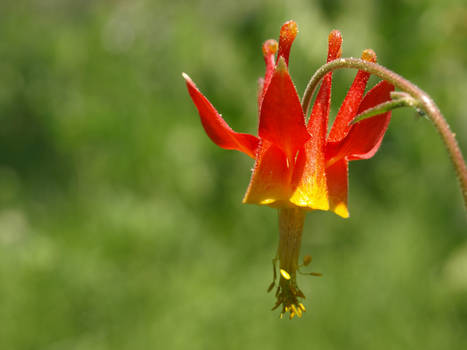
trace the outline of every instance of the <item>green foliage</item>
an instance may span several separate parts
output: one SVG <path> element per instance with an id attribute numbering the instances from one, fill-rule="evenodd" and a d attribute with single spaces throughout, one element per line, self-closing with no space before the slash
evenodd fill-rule
<path id="1" fill-rule="evenodd" d="M 204 134 L 180 73 L 187 71 L 236 131 L 256 132 L 256 80 L 263 72 L 261 41 L 276 36 L 283 21 L 294 18 L 301 29 L 291 55 L 291 73 L 300 93 L 311 75 L 325 60 L 327 34 L 336 27 L 344 33 L 344 56 L 357 56 L 369 46 L 379 54 L 379 62 L 418 84 L 432 95 L 456 132 L 462 149 L 467 153 L 467 26 L 467 8 L 463 0 L 435 1 L 211 1 L 33 1 L 0 2 L 0 349 L 277 349 L 281 348 L 352 349 L 459 349 L 467 343 L 467 221 L 455 175 L 442 144 L 432 126 L 409 110 L 397 110 L 380 152 L 370 161 L 350 164 L 350 219 L 344 220 L 332 214 L 319 212 L 308 214 L 301 253 L 313 255 L 312 270 L 325 274 L 322 278 L 301 278 L 299 284 L 309 297 L 304 319 L 279 322 L 278 313 L 269 312 L 275 298 L 266 292 L 272 276 L 270 261 L 277 249 L 277 213 L 269 208 L 241 205 L 241 199 L 249 180 L 252 161 L 239 153 L 219 150 Z M 354 72 L 337 72 L 333 93 L 333 114 L 351 82 Z"/>

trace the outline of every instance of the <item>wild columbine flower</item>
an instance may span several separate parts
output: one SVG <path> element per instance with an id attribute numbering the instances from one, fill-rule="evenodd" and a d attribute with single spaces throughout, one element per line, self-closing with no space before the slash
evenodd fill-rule
<path id="1" fill-rule="evenodd" d="M 288 71 L 289 51 L 298 31 L 296 23 L 290 20 L 281 27 L 279 43 L 274 40 L 268 40 L 262 45 L 266 69 L 264 78 L 260 78 L 258 95 L 259 125 L 258 137 L 233 131 L 213 106 L 197 88 L 188 75 L 184 74 L 189 93 L 198 110 L 204 129 L 213 142 L 222 148 L 238 150 L 255 159 L 255 164 L 249 185 L 242 203 L 265 205 L 279 209 L 279 245 L 277 255 L 273 261 L 274 269 L 274 279 L 269 289 L 274 288 L 276 279 L 276 264 L 279 260 L 279 281 L 276 291 L 277 300 L 274 309 L 282 305 L 281 317 L 288 311 L 291 319 L 296 315 L 300 317 L 305 308 L 299 299 L 306 298 L 297 285 L 296 276 L 300 267 L 309 264 L 311 257 L 306 255 L 302 265 L 298 263 L 305 212 L 312 210 L 329 210 L 344 218 L 349 216 L 347 205 L 348 177 L 348 161 L 371 158 L 379 148 L 390 119 L 390 112 L 353 124 L 352 120 L 361 112 L 389 100 L 393 86 L 383 80 L 363 96 L 370 73 L 359 71 L 342 104 L 328 135 L 328 118 L 330 106 L 332 71 L 324 77 L 307 123 L 295 88 Z M 329 34 L 328 62 L 341 57 L 342 34 L 335 30 Z M 365 50 L 362 55 L 363 60 L 375 62 L 377 57 L 372 50 Z M 275 59 L 277 51 L 277 64 Z"/>

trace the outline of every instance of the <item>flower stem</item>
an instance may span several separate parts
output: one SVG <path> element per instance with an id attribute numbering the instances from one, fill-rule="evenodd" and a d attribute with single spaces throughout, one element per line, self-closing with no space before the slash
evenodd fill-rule
<path id="1" fill-rule="evenodd" d="M 341 58 L 332 61 L 320 67 L 315 73 L 310 80 L 303 95 L 302 104 L 303 111 L 307 114 L 313 94 L 319 82 L 327 73 L 337 69 L 348 68 L 358 69 L 375 75 L 389 82 L 399 89 L 407 93 L 419 102 L 419 106 L 427 115 L 432 122 L 439 133 L 447 149 L 455 168 L 460 185 L 464 201 L 465 208 L 467 209 L 467 166 L 454 134 L 439 109 L 429 95 L 415 85 L 396 73 L 378 64 L 355 58 Z"/>
<path id="2" fill-rule="evenodd" d="M 384 102 L 366 110 L 356 116 L 349 124 L 355 124 L 361 121 L 390 111 L 397 108 L 406 107 L 411 107 L 416 109 L 420 113 L 419 105 L 418 101 L 413 98 L 408 94 L 401 92 L 394 93 L 394 91 L 391 95 L 391 100 Z M 404 96 L 398 96 L 402 94 Z"/>

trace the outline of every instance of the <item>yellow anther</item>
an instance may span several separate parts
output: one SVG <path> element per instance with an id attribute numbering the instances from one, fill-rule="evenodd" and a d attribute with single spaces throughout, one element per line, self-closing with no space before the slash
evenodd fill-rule
<path id="1" fill-rule="evenodd" d="M 289 306 L 285 306 L 285 312 L 289 312 L 290 308 Z"/>
<path id="2" fill-rule="evenodd" d="M 290 314 L 289 318 L 290 320 L 293 319 L 293 318 L 295 315 L 296 314 L 292 311 Z"/>
<path id="3" fill-rule="evenodd" d="M 300 319 L 302 316 L 302 310 L 299 308 L 297 308 L 297 315 Z"/>
<path id="4" fill-rule="evenodd" d="M 294 314 L 298 314 L 298 311 L 295 305 L 293 304 L 292 303 L 291 307 Z"/>
<path id="5" fill-rule="evenodd" d="M 305 255 L 303 259 L 303 264 L 304 266 L 308 266 L 311 262 L 312 261 L 312 257 L 309 255 Z"/>
<path id="6" fill-rule="evenodd" d="M 280 273 L 284 279 L 289 280 L 291 279 L 291 277 L 289 273 L 283 269 L 280 269 Z"/>
<path id="7" fill-rule="evenodd" d="M 301 303 L 299 303 L 299 308 L 305 312 L 306 310 L 305 306 Z"/>
<path id="8" fill-rule="evenodd" d="M 280 313 L 280 319 L 282 319 L 284 314 L 285 313 Z"/>

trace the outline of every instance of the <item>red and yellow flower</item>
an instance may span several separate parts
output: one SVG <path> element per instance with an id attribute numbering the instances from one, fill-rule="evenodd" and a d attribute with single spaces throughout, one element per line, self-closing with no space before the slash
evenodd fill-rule
<path id="1" fill-rule="evenodd" d="M 377 152 L 390 120 L 390 112 L 352 124 L 353 119 L 360 113 L 381 103 L 389 101 L 393 86 L 383 80 L 365 94 L 369 73 L 359 71 L 344 100 L 328 134 L 328 120 L 331 96 L 332 72 L 328 73 L 324 78 L 307 121 L 297 93 L 288 71 L 289 53 L 298 30 L 295 22 L 289 21 L 281 27 L 279 43 L 274 40 L 267 40 L 263 45 L 263 54 L 266 65 L 265 77 L 260 80 L 260 89 L 258 95 L 259 123 L 258 136 L 234 132 L 187 75 L 183 74 L 191 97 L 198 110 L 203 127 L 212 141 L 222 148 L 238 150 L 255 159 L 255 165 L 243 203 L 265 205 L 279 209 L 279 224 L 280 234 L 278 256 L 280 271 L 276 308 L 282 304 L 282 314 L 290 311 L 290 316 L 301 315 L 305 308 L 298 300 L 305 297 L 296 285 L 296 274 L 299 267 L 298 261 L 305 210 L 329 210 L 344 218 L 349 216 L 347 203 L 348 181 L 348 161 L 371 158 Z M 330 33 L 327 62 L 341 57 L 342 34 L 335 30 Z M 364 50 L 362 59 L 375 62 L 377 57 L 372 50 Z"/>

